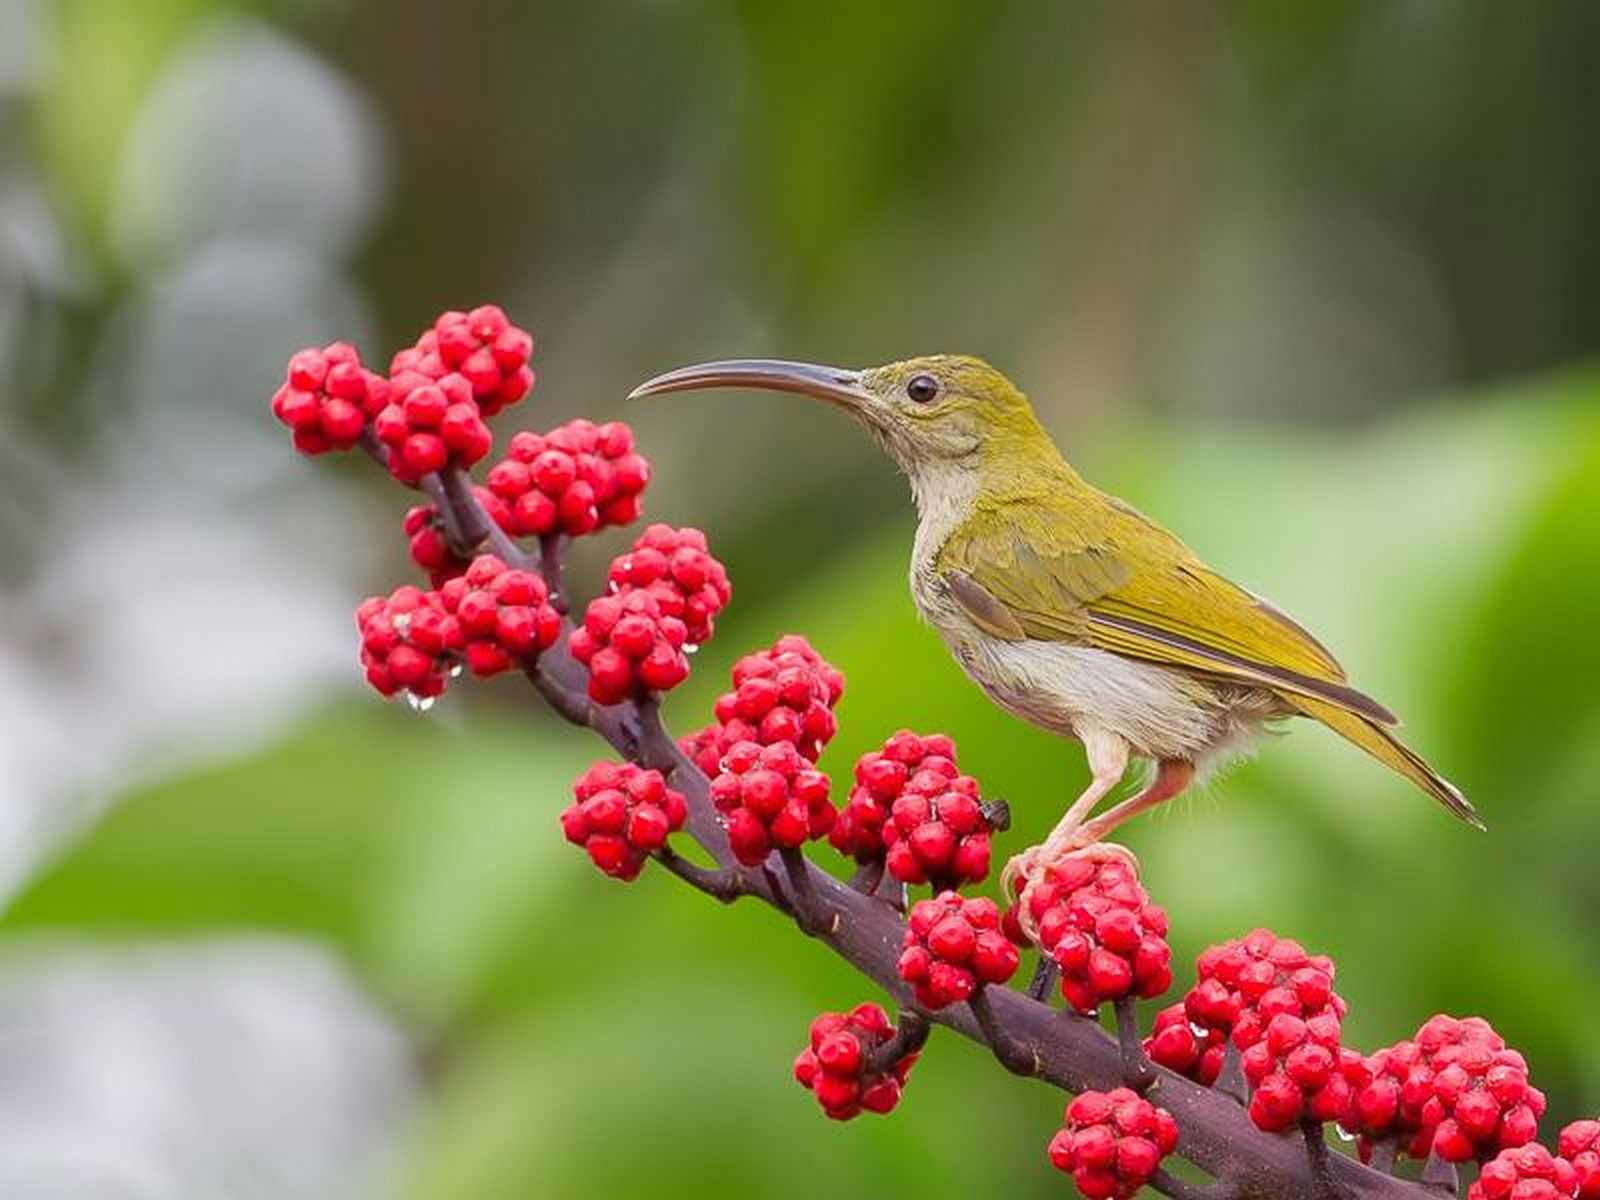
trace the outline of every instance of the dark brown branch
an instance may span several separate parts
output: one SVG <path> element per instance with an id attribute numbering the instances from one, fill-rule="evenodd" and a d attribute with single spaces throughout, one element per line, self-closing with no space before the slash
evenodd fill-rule
<path id="1" fill-rule="evenodd" d="M 1133 996 L 1119 997 L 1114 1003 L 1118 1045 L 1122 1063 L 1124 1085 L 1142 1094 L 1150 1090 L 1156 1080 L 1154 1065 L 1146 1054 L 1138 1026 Z"/>
<path id="2" fill-rule="evenodd" d="M 791 903 L 779 881 L 786 873 L 789 890 L 813 911 L 829 917 L 814 935 L 900 1004 L 902 1029 L 913 1014 L 909 995 L 896 970 L 904 928 L 902 918 L 878 898 L 862 894 L 812 865 L 799 852 L 753 869 L 737 865 L 710 797 L 707 778 L 682 752 L 661 723 L 653 701 L 600 708 L 588 702 L 586 671 L 567 654 L 564 637 L 529 673 L 535 685 L 562 717 L 593 729 L 627 759 L 662 770 L 688 801 L 687 833 L 717 862 L 717 868 L 700 868 L 675 855 L 663 865 L 688 883 L 712 894 L 734 889 L 787 912 Z M 1325 1200 L 1326 1191 L 1302 1141 L 1258 1131 L 1234 1098 L 1153 1065 L 1150 1097 L 1173 1114 L 1180 1132 L 1178 1151 L 1218 1181 L 1202 1189 L 1161 1171 L 1155 1186 L 1179 1200 Z M 925 1018 L 1014 1057 L 1019 1046 L 1032 1056 L 1031 1074 L 1066 1091 L 1108 1090 L 1123 1084 L 1127 1066 L 1122 1048 L 1095 1022 L 1062 1015 L 1035 996 L 1003 988 L 984 988 L 978 1004 L 955 1005 Z M 1326 1181 L 1339 1200 L 1417 1200 L 1435 1192 L 1368 1168 L 1345 1156 L 1325 1153 Z M 482 509 L 468 490 L 449 506 Z M 1048 991 L 1051 973 L 1042 969 L 1034 979 Z"/>

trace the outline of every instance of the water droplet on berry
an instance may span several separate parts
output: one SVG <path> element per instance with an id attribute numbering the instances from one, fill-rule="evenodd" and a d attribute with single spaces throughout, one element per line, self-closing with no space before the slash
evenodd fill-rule
<path id="1" fill-rule="evenodd" d="M 1208 1037 L 1211 1031 L 1208 1027 L 1194 1022 L 1190 1022 L 1189 1027 L 1194 1035 L 1202 1040 Z"/>
<path id="2" fill-rule="evenodd" d="M 402 638 L 408 635 L 412 620 L 410 612 L 402 612 L 394 615 L 392 622 L 395 630 Z"/>
<path id="3" fill-rule="evenodd" d="M 448 669 L 448 676 L 451 680 L 458 678 L 464 673 L 464 663 L 456 662 Z"/>
<path id="4" fill-rule="evenodd" d="M 405 697 L 407 702 L 414 711 L 420 714 L 428 712 L 434 706 L 437 698 L 432 696 L 420 696 L 414 693 L 406 692 Z"/>
<path id="5" fill-rule="evenodd" d="M 683 649 L 686 655 L 693 655 L 697 653 L 700 648 L 698 644 L 690 643 L 685 643 Z"/>
<path id="6" fill-rule="evenodd" d="M 1339 1140 L 1346 1143 L 1352 1143 L 1357 1140 L 1357 1136 L 1339 1124 L 1334 1123 L 1334 1132 Z"/>

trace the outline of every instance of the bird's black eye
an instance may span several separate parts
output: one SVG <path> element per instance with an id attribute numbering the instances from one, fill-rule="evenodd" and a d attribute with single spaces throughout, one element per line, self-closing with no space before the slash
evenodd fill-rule
<path id="1" fill-rule="evenodd" d="M 932 375 L 920 374 L 911 378 L 906 385 L 906 394 L 911 400 L 920 404 L 930 403 L 939 394 L 939 383 Z"/>

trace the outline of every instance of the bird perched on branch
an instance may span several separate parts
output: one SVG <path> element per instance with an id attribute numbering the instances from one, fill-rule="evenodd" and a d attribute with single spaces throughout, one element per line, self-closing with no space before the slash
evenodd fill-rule
<path id="1" fill-rule="evenodd" d="M 1352 686 L 1330 652 L 1283 612 L 1209 568 L 1176 537 L 1128 505 L 1086 483 L 1062 457 L 1020 390 L 989 364 L 971 357 L 933 355 L 861 371 L 774 360 L 720 361 L 685 367 L 642 383 L 632 397 L 695 389 L 736 387 L 801 393 L 834 404 L 855 417 L 908 476 L 920 518 L 911 559 L 910 585 L 917 607 L 970 677 L 1002 708 L 1021 719 L 1083 742 L 1092 778 L 1043 844 L 1011 860 L 1006 883 L 1037 880 L 1042 869 L 1075 850 L 1099 841 L 1126 820 L 1180 794 L 1198 773 L 1243 751 L 1268 723 L 1290 716 L 1313 717 L 1411 781 L 1461 819 L 1481 829 L 1476 812 L 1459 791 L 1393 734 L 1394 714 Z M 1156 772 L 1143 791 L 1093 816 L 1136 758 L 1154 761 Z"/>

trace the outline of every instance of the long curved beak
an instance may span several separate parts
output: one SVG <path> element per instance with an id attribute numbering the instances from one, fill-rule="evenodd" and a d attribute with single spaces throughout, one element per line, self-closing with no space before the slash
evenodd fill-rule
<path id="1" fill-rule="evenodd" d="M 799 393 L 855 410 L 860 410 L 873 400 L 873 395 L 862 387 L 859 372 L 835 367 L 771 359 L 737 359 L 708 362 L 684 367 L 657 376 L 636 387 L 629 395 L 630 400 L 671 392 L 717 388 L 742 388 Z"/>

